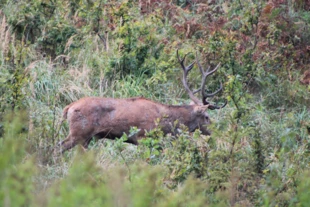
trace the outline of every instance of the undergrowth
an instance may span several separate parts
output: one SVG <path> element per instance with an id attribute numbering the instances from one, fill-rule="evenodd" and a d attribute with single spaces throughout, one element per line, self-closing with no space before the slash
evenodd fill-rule
<path id="1" fill-rule="evenodd" d="M 207 1 L 143 1 L 63 1 L 28 0 L 24 1 L 1 1 L 0 7 L 0 206 L 227 206 L 307 206 L 309 202 L 309 168 L 310 136 L 309 85 L 301 85 L 302 74 L 309 69 L 309 4 L 305 1 Z M 215 91 L 222 82 L 224 90 L 217 98 L 210 99 L 214 103 L 229 101 L 224 109 L 209 112 L 212 123 L 209 128 L 212 132 L 211 136 L 203 136 L 198 130 L 190 134 L 185 127 L 181 127 L 177 135 L 170 134 L 166 135 L 159 129 L 150 130 L 137 146 L 124 143 L 127 134 L 117 140 L 93 140 L 87 152 L 77 147 L 58 157 L 51 154 L 55 144 L 68 135 L 68 123 L 61 124 L 62 109 L 68 104 L 86 96 L 96 96 L 121 98 L 142 96 L 161 103 L 179 105 L 189 103 L 187 95 L 181 85 L 182 72 L 176 57 L 177 48 L 181 55 L 188 54 L 187 65 L 198 56 L 203 67 L 214 66 L 221 62 L 221 67 L 207 82 L 207 93 Z M 189 75 L 190 87 L 197 90 L 202 79 L 196 65 Z M 135 133 L 139 130 L 133 127 L 131 133 Z"/>

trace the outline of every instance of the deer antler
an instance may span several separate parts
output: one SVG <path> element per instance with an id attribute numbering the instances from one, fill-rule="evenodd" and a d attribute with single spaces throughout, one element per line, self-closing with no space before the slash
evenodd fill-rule
<path id="1" fill-rule="evenodd" d="M 188 93 L 188 94 L 193 102 L 198 105 L 201 105 L 200 101 L 194 94 L 190 89 L 187 83 L 187 77 L 188 73 L 193 67 L 195 62 L 192 63 L 186 67 L 185 68 L 184 61 L 186 57 L 189 53 L 187 53 L 181 60 L 179 56 L 178 49 L 177 52 L 177 57 L 180 64 L 182 68 L 184 73 L 183 72 L 183 77 L 182 82 L 185 88 Z"/>
<path id="2" fill-rule="evenodd" d="M 214 92 L 210 94 L 206 93 L 205 90 L 206 81 L 207 77 L 211 75 L 219 69 L 221 63 L 218 64 L 214 69 L 210 71 L 211 67 L 209 66 L 205 71 L 202 67 L 199 61 L 197 53 L 196 54 L 196 61 L 202 76 L 201 88 L 200 89 L 202 97 L 202 101 L 203 105 L 209 105 L 209 109 L 213 110 L 215 109 L 219 109 L 225 107 L 227 103 L 227 101 L 221 106 L 213 105 L 208 101 L 207 100 L 208 97 L 212 97 L 219 93 L 223 88 L 222 83 L 220 83 L 220 88 Z M 197 93 L 199 90 L 198 88 Z"/>
<path id="3" fill-rule="evenodd" d="M 188 54 L 186 54 L 181 60 L 180 58 L 177 49 L 177 57 L 180 64 L 184 72 L 182 81 L 184 86 L 190 97 L 193 102 L 198 105 L 208 105 L 208 108 L 212 110 L 217 109 L 219 109 L 225 107 L 227 103 L 227 101 L 221 106 L 214 105 L 210 103 L 207 99 L 209 97 L 213 97 L 223 89 L 222 83 L 220 84 L 220 88 L 214 92 L 209 94 L 205 92 L 205 88 L 206 82 L 207 77 L 211 75 L 219 69 L 220 65 L 220 63 L 212 70 L 210 72 L 211 67 L 209 66 L 205 71 L 202 67 L 199 61 L 197 53 L 196 54 L 196 61 L 195 61 L 186 67 L 184 65 L 184 61 L 185 59 Z M 191 91 L 187 83 L 187 79 L 188 73 L 193 67 L 195 62 L 197 62 L 198 67 L 202 75 L 201 83 L 201 87 L 195 91 Z M 193 94 L 200 92 L 201 90 L 202 102 Z"/>

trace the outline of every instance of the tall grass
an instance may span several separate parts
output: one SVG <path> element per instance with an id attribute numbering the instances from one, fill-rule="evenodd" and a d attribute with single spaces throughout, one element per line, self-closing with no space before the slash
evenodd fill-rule
<path id="1" fill-rule="evenodd" d="M 211 25 L 219 23 L 217 19 L 210 23 L 205 19 L 198 21 L 202 29 L 208 23 L 208 31 L 199 31 L 186 39 L 184 29 L 195 29 L 195 14 L 185 10 L 181 15 L 172 5 L 165 13 L 165 17 L 161 18 L 159 10 L 145 16 L 137 14 L 138 7 L 130 7 L 128 2 L 116 2 L 113 8 L 106 7 L 108 12 L 112 11 L 111 20 L 103 19 L 101 25 L 117 27 L 105 33 L 105 42 L 91 28 L 95 25 L 94 11 L 84 13 L 88 8 L 84 7 L 76 11 L 75 17 L 85 17 L 85 27 L 75 29 L 75 22 L 68 17 L 73 14 L 64 12 L 71 3 L 60 8 L 48 19 L 43 18 L 40 7 L 46 5 L 39 1 L 28 10 L 23 6 L 26 2 L 9 2 L 4 9 L 7 13 L 13 6 L 15 11 L 21 11 L 16 16 L 9 14 L 10 20 L 0 10 L 0 199 L 2 206 L 174 206 L 302 206 L 308 204 L 309 144 L 309 88 L 300 85 L 298 79 L 299 71 L 291 71 L 292 65 L 286 67 L 281 61 L 289 57 L 270 44 L 278 39 L 269 39 L 269 48 L 262 57 L 254 62 L 235 48 L 237 39 L 238 24 L 245 24 L 240 29 L 248 28 L 242 34 L 247 35 L 254 23 L 248 24 L 256 19 L 246 12 L 240 17 L 244 22 L 235 20 L 227 24 L 228 29 L 234 23 L 235 28 L 226 33 Z M 210 88 L 216 88 L 222 80 L 225 89 L 222 95 L 229 98 L 228 105 L 222 110 L 210 111 L 212 136 L 202 136 L 199 131 L 190 133 L 183 127 L 178 135 L 164 135 L 158 128 L 148 132 L 146 138 L 137 146 L 124 143 L 120 140 L 93 140 L 87 153 L 77 147 L 58 157 L 51 153 L 57 141 L 64 140 L 68 133 L 67 123 L 61 124 L 62 109 L 68 104 L 85 96 L 97 96 L 119 98 L 142 96 L 163 103 L 179 105 L 189 102 L 181 83 L 181 69 L 177 62 L 175 52 L 180 46 L 182 55 L 196 50 L 201 52 L 201 62 L 205 64 L 221 60 L 223 65 L 218 74 L 208 79 Z M 37 41 L 14 29 L 12 23 L 26 24 L 22 28 L 30 34 L 33 25 L 28 26 L 26 17 L 39 18 L 41 22 L 32 32 Z M 47 36 L 39 36 L 38 31 L 43 33 L 45 29 L 51 32 L 56 47 L 52 55 L 47 48 L 41 48 Z M 197 88 L 200 82 L 199 71 L 196 67 L 189 77 L 191 88 Z M 239 9 L 255 3 L 247 2 L 241 4 L 233 3 L 229 15 L 235 15 L 248 9 Z M 271 14 L 265 13 L 261 21 L 270 18 L 272 28 L 276 26 L 272 16 L 282 13 L 280 9 Z M 67 38 L 66 29 L 73 27 L 77 33 Z M 133 14 L 131 22 L 124 18 L 126 11 Z M 294 37 L 297 45 L 299 36 L 288 35 L 287 38 Z M 194 59 L 194 54 L 190 54 L 187 63 Z M 207 59 L 203 57 L 203 52 L 210 53 Z M 96 5 L 87 5 L 93 8 L 101 9 Z M 307 42 L 306 34 L 301 41 Z M 105 21 L 110 21 L 110 25 L 105 25 Z M 57 6 L 63 2 L 55 1 Z M 264 12 L 269 12 L 266 5 Z M 250 62 L 243 66 L 243 61 Z M 204 18 L 202 12 L 199 17 Z"/>

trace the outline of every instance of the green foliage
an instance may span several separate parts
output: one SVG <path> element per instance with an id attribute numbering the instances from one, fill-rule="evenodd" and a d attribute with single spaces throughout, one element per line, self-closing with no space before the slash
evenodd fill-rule
<path id="1" fill-rule="evenodd" d="M 32 193 L 34 189 L 32 182 L 33 176 L 35 176 L 36 170 L 33 160 L 29 158 L 25 159 L 26 153 L 26 135 L 24 129 L 25 113 L 19 112 L 15 114 L 8 114 L 6 118 L 7 121 L 4 126 L 4 136 L 0 140 L 0 182 L 1 194 L 0 192 L 1 204 L 3 206 L 25 206 L 30 205 L 33 200 Z"/>
<path id="2" fill-rule="evenodd" d="M 108 206 L 308 206 L 309 136 L 310 132 L 309 97 L 309 85 L 301 85 L 301 74 L 309 69 L 310 20 L 309 11 L 310 5 L 305 1 L 202 1 L 129 1 L 107 0 L 91 1 L 28 0 L 24 1 L 1 1 L 0 20 L 0 199 L 2 206 L 68 206 L 77 205 Z M 133 127 L 131 133 L 115 141 L 93 141 L 88 152 L 82 152 L 78 147 L 60 158 L 51 155 L 52 147 L 68 134 L 67 124 L 61 125 L 61 110 L 68 104 L 84 96 L 130 97 L 143 96 L 159 102 L 176 104 L 185 103 L 188 98 L 181 86 L 181 69 L 176 57 L 177 48 L 182 56 L 189 52 L 187 63 L 194 61 L 196 51 L 202 66 L 214 68 L 220 61 L 220 69 L 207 79 L 207 92 L 211 93 L 218 89 L 219 83 L 223 84 L 224 90 L 218 97 L 210 98 L 210 102 L 222 102 L 224 98 L 229 102 L 225 108 L 217 111 L 210 111 L 212 136 L 203 136 L 198 130 L 190 134 L 185 128 L 179 129 L 178 134 L 165 134 L 158 128 L 148 131 L 137 147 L 123 142 L 141 130 Z M 201 79 L 199 71 L 195 66 L 189 75 L 188 83 L 192 89 L 200 88 Z"/>
<path id="3" fill-rule="evenodd" d="M 299 202 L 297 205 L 300 206 L 306 206 L 309 201 L 309 190 L 308 192 L 309 186 L 309 171 L 305 171 L 301 176 L 298 184 L 299 184 L 297 190 L 297 195 Z"/>

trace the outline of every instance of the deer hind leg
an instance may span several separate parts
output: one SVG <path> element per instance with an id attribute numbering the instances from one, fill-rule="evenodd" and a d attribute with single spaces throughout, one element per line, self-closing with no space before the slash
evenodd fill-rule
<path id="1" fill-rule="evenodd" d="M 78 144 L 80 139 L 76 137 L 71 135 L 72 134 L 69 134 L 66 139 L 58 143 L 54 150 L 54 154 L 61 154 L 77 145 Z"/>

